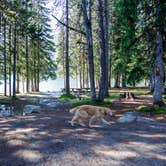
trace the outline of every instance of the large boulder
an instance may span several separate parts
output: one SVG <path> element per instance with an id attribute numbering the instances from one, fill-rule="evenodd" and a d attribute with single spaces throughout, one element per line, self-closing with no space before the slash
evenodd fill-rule
<path id="1" fill-rule="evenodd" d="M 25 105 L 23 111 L 24 115 L 25 115 L 33 113 L 39 113 L 41 111 L 41 107 L 36 105 Z"/>

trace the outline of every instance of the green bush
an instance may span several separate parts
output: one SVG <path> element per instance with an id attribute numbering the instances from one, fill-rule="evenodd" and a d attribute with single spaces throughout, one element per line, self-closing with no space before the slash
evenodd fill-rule
<path id="1" fill-rule="evenodd" d="M 76 107 L 82 105 L 90 105 L 97 106 L 108 107 L 111 103 L 109 101 L 99 102 L 94 102 L 90 100 L 79 100 L 81 101 L 76 101 L 72 102 L 72 107 Z"/>
<path id="2" fill-rule="evenodd" d="M 164 107 L 154 106 L 148 106 L 142 105 L 138 107 L 137 106 L 137 110 L 145 113 L 149 113 L 150 112 L 156 114 L 166 114 L 166 107 L 162 106 Z"/>
<path id="3" fill-rule="evenodd" d="M 74 95 L 72 94 L 66 95 L 68 94 L 63 94 L 58 98 L 61 100 L 75 99 L 78 98 Z"/>

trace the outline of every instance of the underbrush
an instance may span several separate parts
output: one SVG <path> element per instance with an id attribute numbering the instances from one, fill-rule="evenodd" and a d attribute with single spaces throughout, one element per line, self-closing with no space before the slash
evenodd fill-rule
<path id="1" fill-rule="evenodd" d="M 90 105 L 97 106 L 108 107 L 111 103 L 109 101 L 99 102 L 95 101 L 97 102 L 93 101 L 92 101 L 88 99 L 85 100 L 75 101 L 72 102 L 72 107 L 75 107 L 83 105 Z"/>
<path id="2" fill-rule="evenodd" d="M 142 105 L 138 107 L 137 106 L 137 110 L 141 112 L 146 113 L 161 114 L 166 114 L 166 107 L 164 106 L 161 107 L 157 106 L 148 106 Z"/>
<path id="3" fill-rule="evenodd" d="M 69 94 L 63 94 L 57 99 L 64 101 L 65 100 L 66 100 L 70 99 L 68 100 L 72 99 L 76 99 L 77 97 L 75 95 L 71 94 L 67 95 Z"/>

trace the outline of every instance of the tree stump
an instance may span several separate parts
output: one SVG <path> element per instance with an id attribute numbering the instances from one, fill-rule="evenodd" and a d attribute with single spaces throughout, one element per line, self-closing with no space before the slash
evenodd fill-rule
<path id="1" fill-rule="evenodd" d="M 129 92 L 125 92 L 122 94 L 120 94 L 119 99 L 120 100 L 124 99 L 125 100 L 132 100 L 136 99 L 135 95 L 133 93 Z"/>

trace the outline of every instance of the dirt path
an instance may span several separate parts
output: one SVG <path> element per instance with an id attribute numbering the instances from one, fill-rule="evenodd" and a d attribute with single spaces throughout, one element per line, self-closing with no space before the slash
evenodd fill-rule
<path id="1" fill-rule="evenodd" d="M 92 128 L 76 126 L 77 127 L 71 127 L 67 121 L 71 119 L 71 115 L 65 110 L 49 110 L 39 114 L 35 114 L 28 116 L 19 116 L 3 118 L 0 118 L 0 165 L 5 166 L 20 166 L 24 165 L 45 166 L 108 166 L 120 165 L 125 166 L 165 166 L 166 160 L 166 123 L 154 122 L 144 122 L 146 123 L 137 122 L 126 124 L 119 124 L 114 121 L 118 115 L 111 119 L 113 125 L 109 126 L 103 126 L 98 122 L 98 127 Z M 125 109 L 129 104 L 122 103 L 117 101 L 111 106 L 114 111 L 117 109 Z M 129 107 L 132 108 L 131 104 Z"/>

